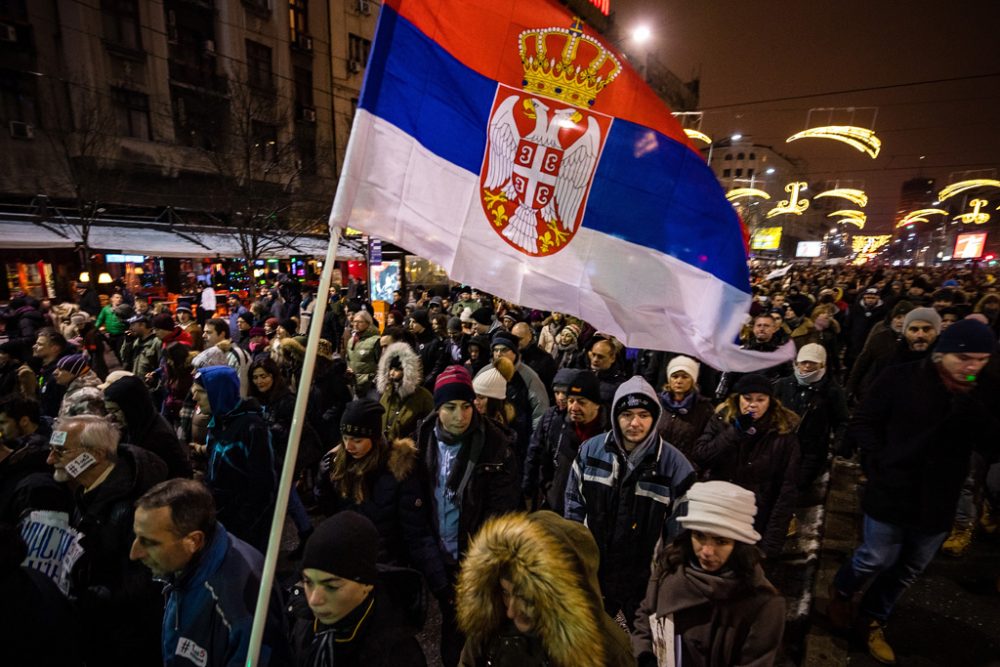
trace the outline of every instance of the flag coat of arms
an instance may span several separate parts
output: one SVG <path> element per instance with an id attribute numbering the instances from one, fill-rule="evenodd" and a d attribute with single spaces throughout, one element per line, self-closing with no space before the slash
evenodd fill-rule
<path id="1" fill-rule="evenodd" d="M 661 100 L 599 36 L 554 0 L 388 0 L 383 4 L 331 218 L 331 226 L 358 228 L 441 264 L 453 279 L 464 281 L 521 305 L 576 315 L 634 347 L 684 352 L 723 370 L 747 371 L 777 363 L 775 356 L 738 349 L 734 341 L 750 302 L 746 249 L 740 223 L 716 179 Z"/>

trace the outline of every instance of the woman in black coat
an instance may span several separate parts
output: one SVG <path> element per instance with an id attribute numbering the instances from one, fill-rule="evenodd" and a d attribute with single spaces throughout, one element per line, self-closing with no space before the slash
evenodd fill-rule
<path id="1" fill-rule="evenodd" d="M 699 393 L 697 385 L 700 367 L 697 361 L 685 356 L 675 356 L 669 363 L 666 370 L 666 383 L 659 395 L 660 402 L 663 407 L 663 412 L 658 426 L 661 437 L 674 446 L 690 460 L 695 443 L 704 430 L 713 413 L 714 409 L 711 401 Z"/>
<path id="2" fill-rule="evenodd" d="M 448 586 L 448 580 L 438 546 L 431 529 L 427 514 L 430 504 L 425 496 L 416 446 L 411 439 L 398 439 L 390 443 L 385 440 L 381 428 L 384 409 L 378 402 L 368 399 L 359 399 L 347 404 L 341 423 L 342 442 L 323 458 L 316 490 L 317 499 L 324 514 L 332 515 L 345 510 L 353 510 L 369 518 L 377 527 L 380 538 L 378 561 L 385 564 L 411 566 L 422 572 L 431 591 L 441 595 Z"/>
<path id="3" fill-rule="evenodd" d="M 800 455 L 796 432 L 799 418 L 774 398 L 772 385 L 764 375 L 749 374 L 742 377 L 734 387 L 734 393 L 721 405 L 692 450 L 692 462 L 706 473 L 707 479 L 732 482 L 755 493 L 758 510 L 753 527 L 763 536 L 759 547 L 766 557 L 773 557 L 780 554 L 795 506 Z"/>

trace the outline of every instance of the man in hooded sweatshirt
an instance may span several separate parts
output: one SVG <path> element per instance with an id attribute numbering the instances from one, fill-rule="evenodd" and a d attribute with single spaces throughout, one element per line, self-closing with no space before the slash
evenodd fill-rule
<path id="1" fill-rule="evenodd" d="M 104 389 L 104 402 L 109 418 L 120 427 L 123 441 L 153 452 L 167 464 L 169 478 L 179 477 L 189 478 L 193 475 L 188 453 L 180 442 L 169 422 L 155 410 L 151 394 L 141 379 L 135 376 L 125 376 L 113 382 Z"/>
<path id="2" fill-rule="evenodd" d="M 254 398 L 241 399 L 238 373 L 229 366 L 210 366 L 197 371 L 191 391 L 201 411 L 211 415 L 204 452 L 209 456 L 204 482 L 211 491 L 216 504 L 218 518 L 230 532 L 261 551 L 266 549 L 277 487 L 274 458 L 269 429 L 258 402 Z"/>
<path id="3" fill-rule="evenodd" d="M 684 495 L 696 478 L 694 468 L 681 452 L 660 437 L 657 426 L 662 410 L 656 391 L 640 376 L 635 376 L 618 386 L 612 405 L 611 430 L 589 439 L 582 444 L 571 469 L 565 496 L 565 517 L 586 524 L 593 534 L 600 551 L 600 583 L 605 595 L 605 609 L 612 615 L 622 612 L 630 625 L 644 596 L 651 561 L 657 541 L 663 536 L 676 499 Z"/>

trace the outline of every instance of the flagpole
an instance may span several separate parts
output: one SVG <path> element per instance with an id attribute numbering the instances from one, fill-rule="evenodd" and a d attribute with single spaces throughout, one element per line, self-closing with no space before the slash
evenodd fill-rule
<path id="1" fill-rule="evenodd" d="M 299 448 L 318 350 L 322 326 L 327 306 L 341 230 L 339 226 L 332 226 L 331 237 L 317 292 L 316 305 L 311 318 L 303 367 L 300 374 L 294 412 L 276 500 L 275 507 L 254 616 L 247 657 L 247 667 L 255 667 L 258 663 L 270 599 L 271 590 L 273 585 L 289 497 L 294 479 L 295 464 Z"/>

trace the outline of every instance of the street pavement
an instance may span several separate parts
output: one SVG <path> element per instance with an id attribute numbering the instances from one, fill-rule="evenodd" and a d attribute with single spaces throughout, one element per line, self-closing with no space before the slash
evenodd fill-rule
<path id="1" fill-rule="evenodd" d="M 1000 535 L 987 536 L 979 533 L 968 553 L 959 559 L 940 554 L 898 604 L 886 630 L 887 640 L 896 652 L 898 664 L 916 667 L 973 667 L 1000 666 L 1000 595 L 996 587 L 1000 571 Z M 819 567 L 814 587 L 816 602 L 811 611 L 809 629 L 805 640 L 803 664 L 812 667 L 849 664 L 865 667 L 882 664 L 871 658 L 861 636 L 834 632 L 825 619 L 828 586 L 836 571 L 860 541 L 859 466 L 837 459 L 834 464 L 830 489 L 826 504 L 825 530 Z"/>

